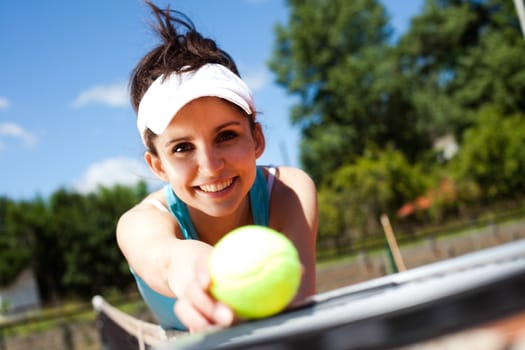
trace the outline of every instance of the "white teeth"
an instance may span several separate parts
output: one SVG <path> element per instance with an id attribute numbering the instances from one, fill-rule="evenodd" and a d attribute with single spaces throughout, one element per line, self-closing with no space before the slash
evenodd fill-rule
<path id="1" fill-rule="evenodd" d="M 205 192 L 218 192 L 222 190 L 223 190 L 232 184 L 233 180 L 234 179 L 229 179 L 219 183 L 209 184 L 200 186 L 200 189 Z"/>

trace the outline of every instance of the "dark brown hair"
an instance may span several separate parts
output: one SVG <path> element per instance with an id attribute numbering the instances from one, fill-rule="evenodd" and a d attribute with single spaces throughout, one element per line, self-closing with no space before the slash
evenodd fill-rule
<path id="1" fill-rule="evenodd" d="M 157 21 L 152 26 L 161 41 L 159 45 L 146 54 L 138 63 L 132 72 L 129 84 L 130 97 L 133 108 L 137 112 L 140 101 L 151 84 L 161 75 L 167 76 L 173 72 L 194 71 L 206 64 L 211 63 L 222 64 L 240 77 L 236 64 L 229 54 L 219 48 L 214 40 L 204 37 L 196 30 L 194 25 L 188 17 L 179 11 L 173 10 L 168 5 L 166 9 L 161 9 L 149 1 L 144 1 L 151 9 Z M 150 151 L 156 154 L 152 141 L 155 136 L 150 130 L 146 130 L 145 135 L 146 144 Z M 255 123 L 254 118 L 249 118 L 252 131 Z"/>
<path id="2" fill-rule="evenodd" d="M 161 44 L 145 55 L 133 70 L 130 81 L 130 95 L 133 108 L 137 111 L 139 103 L 146 91 L 156 78 L 162 75 L 168 75 L 173 72 L 190 71 L 196 70 L 207 63 L 215 63 L 223 65 L 239 76 L 235 62 L 229 54 L 219 48 L 213 40 L 204 37 L 197 31 L 189 18 L 179 11 L 171 10 L 169 6 L 165 9 L 160 9 L 149 1 L 145 1 L 156 17 L 157 23 L 152 25 L 155 31 L 161 40 Z"/>

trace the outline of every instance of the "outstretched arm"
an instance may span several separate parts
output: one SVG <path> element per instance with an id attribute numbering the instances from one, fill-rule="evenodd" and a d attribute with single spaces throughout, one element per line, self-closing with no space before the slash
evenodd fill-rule
<path id="1" fill-rule="evenodd" d="M 146 202 L 142 202 L 124 214 L 120 219 L 117 226 L 117 240 L 120 248 L 133 270 L 153 289 L 159 293 L 168 296 L 177 298 L 176 311 L 178 318 L 192 331 L 201 330 L 213 325 L 229 326 L 233 320 L 233 313 L 229 308 L 217 302 L 208 294 L 209 278 L 207 263 L 212 247 L 200 241 L 179 239 L 176 234 L 178 227 L 176 221 L 168 212 L 164 212 Z"/>

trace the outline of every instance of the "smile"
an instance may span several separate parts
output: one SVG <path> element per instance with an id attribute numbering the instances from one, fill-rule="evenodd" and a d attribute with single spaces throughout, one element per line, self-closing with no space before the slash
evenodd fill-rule
<path id="1" fill-rule="evenodd" d="M 198 188 L 204 192 L 209 193 L 214 193 L 222 191 L 230 186 L 231 186 L 234 181 L 233 177 L 225 180 L 211 184 L 209 184 L 198 186 Z"/>

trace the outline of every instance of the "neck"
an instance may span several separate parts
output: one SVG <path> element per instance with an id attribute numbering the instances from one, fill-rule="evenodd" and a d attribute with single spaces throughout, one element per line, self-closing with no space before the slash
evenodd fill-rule
<path id="1" fill-rule="evenodd" d="M 215 245 L 219 239 L 234 229 L 241 226 L 253 224 L 253 217 L 251 210 L 249 195 L 247 195 L 245 199 L 238 209 L 233 213 L 226 216 L 216 217 L 210 216 L 202 212 L 188 208 L 191 218 L 200 240 L 211 245 Z"/>

